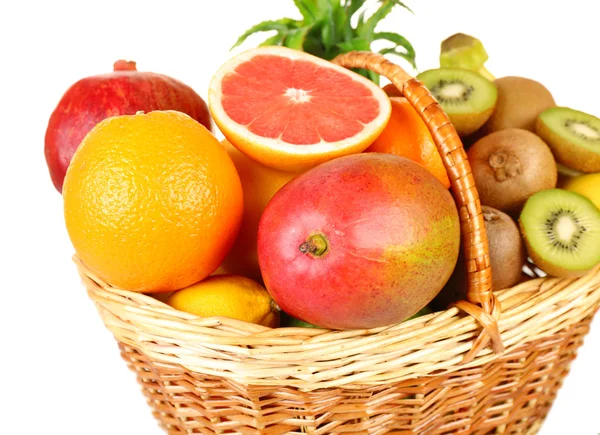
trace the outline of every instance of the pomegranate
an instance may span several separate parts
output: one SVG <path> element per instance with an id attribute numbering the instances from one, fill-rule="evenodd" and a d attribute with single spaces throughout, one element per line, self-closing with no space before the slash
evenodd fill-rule
<path id="1" fill-rule="evenodd" d="M 134 114 L 139 111 L 149 112 L 155 110 L 175 110 L 186 113 L 212 131 L 212 122 L 206 103 L 192 88 L 177 80 L 162 74 L 136 71 L 136 62 L 120 60 L 114 63 L 114 72 L 88 77 L 78 81 L 67 90 L 50 117 L 45 136 L 45 156 L 52 181 L 57 190 L 61 192 L 64 177 L 72 156 L 86 134 L 100 121 L 111 116 Z"/>

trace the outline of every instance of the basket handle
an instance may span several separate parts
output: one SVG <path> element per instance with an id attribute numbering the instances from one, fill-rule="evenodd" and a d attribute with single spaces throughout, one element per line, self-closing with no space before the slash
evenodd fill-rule
<path id="1" fill-rule="evenodd" d="M 468 301 L 459 301 L 454 305 L 475 318 L 483 328 L 472 348 L 464 357 L 463 363 L 470 362 L 491 338 L 494 352 L 501 353 L 504 349 L 498 327 L 497 322 L 501 312 L 500 305 L 492 292 L 492 281 L 488 242 L 479 197 L 469 163 L 460 138 L 445 112 L 428 90 L 422 83 L 405 72 L 402 68 L 386 59 L 382 54 L 354 51 L 337 56 L 332 62 L 347 68 L 360 68 L 370 70 L 389 79 L 398 90 L 412 105 L 426 124 L 437 147 L 450 180 L 452 192 L 459 212 L 463 248 L 466 262 L 468 283 L 467 297 Z"/>

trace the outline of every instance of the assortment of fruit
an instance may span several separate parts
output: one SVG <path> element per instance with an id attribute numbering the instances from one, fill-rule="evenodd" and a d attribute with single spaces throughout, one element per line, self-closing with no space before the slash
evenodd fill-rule
<path id="1" fill-rule="evenodd" d="M 272 327 L 372 328 L 397 323 L 442 308 L 466 296 L 466 267 L 462 252 L 458 211 L 451 193 L 448 176 L 427 125 L 393 85 L 379 86 L 380 78 L 369 72 L 349 70 L 329 62 L 337 53 L 369 49 L 373 40 L 385 39 L 396 43 L 395 52 L 414 64 L 414 49 L 402 35 L 375 31 L 376 24 L 399 2 L 382 1 L 379 10 L 367 20 L 362 14 L 355 28 L 349 21 L 365 1 L 346 1 L 331 23 L 314 18 L 323 13 L 313 2 L 298 1 L 304 20 L 261 23 L 243 34 L 239 42 L 258 30 L 278 30 L 264 45 L 235 55 L 216 71 L 208 91 L 208 104 L 189 87 L 165 75 L 135 71 L 135 63 L 118 61 L 113 73 L 83 79 L 68 90 L 49 120 L 45 150 L 52 181 L 63 197 L 66 228 L 78 256 L 89 269 L 114 286 L 153 295 L 175 309 L 201 316 L 223 316 Z M 440 66 L 418 75 L 448 115 L 464 143 L 480 197 L 489 244 L 494 290 L 504 289 L 530 277 L 522 273 L 528 261 L 554 277 L 582 276 L 600 262 L 600 120 L 592 115 L 556 105 L 553 96 L 541 83 L 525 77 L 494 78 L 484 65 L 488 55 L 478 39 L 459 33 L 441 43 Z M 332 40 L 336 25 L 346 28 L 346 40 Z M 219 141 L 212 128 L 213 121 L 226 139 Z"/>
<path id="2" fill-rule="evenodd" d="M 544 85 L 530 78 L 511 76 L 495 79 L 482 64 L 488 59 L 483 44 L 471 35 L 457 34 L 442 42 L 439 68 L 426 71 L 417 76 L 429 89 L 446 112 L 463 140 L 481 202 L 489 243 L 493 277 L 493 290 L 511 287 L 527 277 L 522 273 L 524 264 L 531 263 L 547 274 L 562 277 L 582 276 L 600 262 L 600 223 L 598 205 L 600 190 L 600 119 L 592 115 L 557 105 L 551 93 Z M 466 296 L 465 265 L 459 260 L 453 276 L 431 304 L 438 309 Z"/>

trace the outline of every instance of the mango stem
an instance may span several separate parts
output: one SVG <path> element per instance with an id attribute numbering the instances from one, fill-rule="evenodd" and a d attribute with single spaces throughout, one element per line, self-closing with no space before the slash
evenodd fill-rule
<path id="1" fill-rule="evenodd" d="M 319 233 L 314 233 L 308 236 L 305 242 L 300 245 L 299 248 L 300 252 L 311 255 L 315 257 L 320 257 L 324 255 L 328 252 L 329 242 L 325 234 L 318 232 Z"/>

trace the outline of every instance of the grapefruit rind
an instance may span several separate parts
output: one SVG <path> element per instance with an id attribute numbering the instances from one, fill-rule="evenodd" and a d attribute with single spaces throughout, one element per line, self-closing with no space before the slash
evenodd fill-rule
<path id="1" fill-rule="evenodd" d="M 391 114 L 391 104 L 385 92 L 369 80 L 345 68 L 304 52 L 284 47 L 258 47 L 243 52 L 232 58 L 220 67 L 212 79 L 209 90 L 208 101 L 212 117 L 224 136 L 243 153 L 266 166 L 285 171 L 300 171 L 340 156 L 362 152 L 376 139 L 386 126 Z M 315 144 L 290 144 L 278 138 L 268 138 L 251 132 L 248 127 L 233 120 L 224 109 L 222 102 L 222 80 L 240 65 L 259 55 L 274 55 L 296 60 L 308 61 L 322 67 L 329 68 L 342 73 L 369 90 L 378 104 L 379 112 L 374 119 L 367 123 L 359 133 L 339 141 L 328 142 L 322 139 Z"/>

